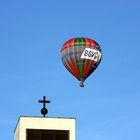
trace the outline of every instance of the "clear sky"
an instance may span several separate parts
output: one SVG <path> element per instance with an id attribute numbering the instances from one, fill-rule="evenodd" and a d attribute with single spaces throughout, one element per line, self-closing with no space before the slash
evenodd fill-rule
<path id="1" fill-rule="evenodd" d="M 76 126 L 76 140 L 140 140 L 140 61 L 140 1 L 138 0 L 0 0 L 0 140 L 14 140 L 14 135 L 13 131 L 20 115 L 31 116 L 40 116 L 40 110 L 42 105 L 37 103 L 44 95 L 52 102 L 48 106 L 49 112 L 48 117 L 75 117 L 77 121 Z M 95 72 L 86 80 L 84 89 L 79 87 L 79 83 L 64 67 L 61 61 L 60 50 L 64 42 L 73 37 L 88 37 L 94 39 L 100 44 L 103 52 L 103 58 L 100 65 Z"/>

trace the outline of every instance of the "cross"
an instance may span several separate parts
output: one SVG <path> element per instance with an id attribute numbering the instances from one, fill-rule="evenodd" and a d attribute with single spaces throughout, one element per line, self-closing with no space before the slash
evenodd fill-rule
<path id="1" fill-rule="evenodd" d="M 37 102 L 42 103 L 43 103 L 43 108 L 41 110 L 42 115 L 45 117 L 45 116 L 48 112 L 48 110 L 46 108 L 46 103 L 50 103 L 50 101 L 45 99 L 47 98 L 44 96 L 43 95 L 43 100 L 40 100 Z"/>

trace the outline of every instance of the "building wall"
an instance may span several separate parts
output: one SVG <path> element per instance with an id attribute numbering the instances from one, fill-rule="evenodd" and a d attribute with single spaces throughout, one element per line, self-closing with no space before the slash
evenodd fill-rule
<path id="1" fill-rule="evenodd" d="M 18 123 L 15 130 L 14 135 L 14 140 L 21 140 L 19 139 L 20 133 L 20 123 Z"/>

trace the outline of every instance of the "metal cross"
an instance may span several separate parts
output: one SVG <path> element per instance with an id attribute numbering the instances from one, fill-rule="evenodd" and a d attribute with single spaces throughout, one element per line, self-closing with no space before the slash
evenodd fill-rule
<path id="1" fill-rule="evenodd" d="M 42 103 L 43 103 L 43 108 L 41 109 L 41 113 L 45 118 L 45 116 L 48 112 L 47 108 L 46 107 L 46 103 L 50 103 L 50 101 L 45 99 L 47 98 L 44 96 L 43 95 L 43 100 L 40 100 L 37 102 Z"/>

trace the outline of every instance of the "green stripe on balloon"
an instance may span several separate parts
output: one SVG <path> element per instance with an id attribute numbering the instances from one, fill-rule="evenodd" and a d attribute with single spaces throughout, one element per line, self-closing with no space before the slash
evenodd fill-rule
<path id="1" fill-rule="evenodd" d="M 84 64 L 85 60 L 83 59 L 82 61 L 80 57 L 82 56 L 77 56 L 76 58 L 78 70 L 80 75 L 80 79 L 83 81 L 82 79 L 85 78 L 83 76 L 84 68 Z M 85 47 L 85 42 L 84 38 L 77 38 L 75 41 L 75 46 L 77 47 Z M 81 48 L 81 49 L 82 49 L 83 48 Z"/>

